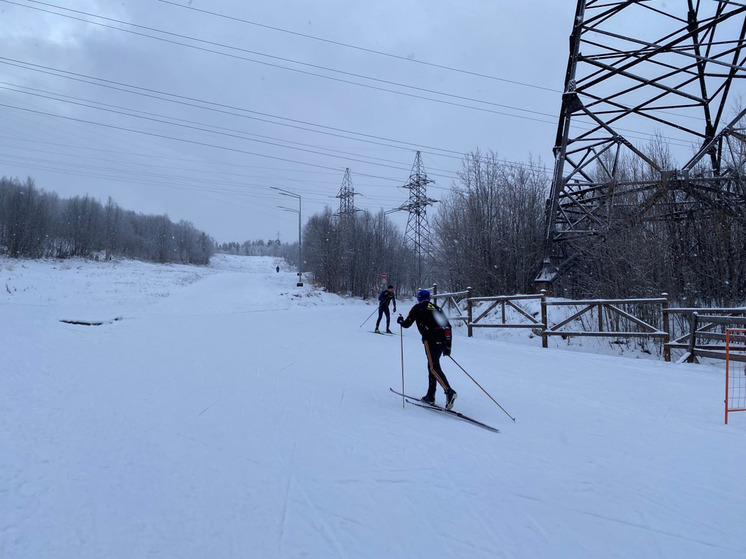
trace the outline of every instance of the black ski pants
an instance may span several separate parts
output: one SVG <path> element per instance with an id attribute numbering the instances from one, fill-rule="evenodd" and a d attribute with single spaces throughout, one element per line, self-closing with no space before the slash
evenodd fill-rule
<path id="1" fill-rule="evenodd" d="M 435 396 L 436 390 L 436 383 L 441 385 L 445 393 L 451 389 L 451 388 L 440 364 L 440 358 L 443 353 L 443 343 L 425 339 L 423 342 L 428 364 L 428 388 L 427 395 L 431 396 Z"/>
<path id="2" fill-rule="evenodd" d="M 386 330 L 390 330 L 390 313 L 388 305 L 379 305 L 378 313 L 378 317 L 375 328 L 378 329 L 384 313 L 386 317 Z"/>

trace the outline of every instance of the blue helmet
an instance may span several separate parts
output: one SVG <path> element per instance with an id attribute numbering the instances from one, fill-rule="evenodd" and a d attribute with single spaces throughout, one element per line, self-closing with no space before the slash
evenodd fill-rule
<path id="1" fill-rule="evenodd" d="M 422 301 L 429 301 L 430 299 L 430 293 L 427 289 L 422 289 L 417 292 L 417 300 L 421 302 Z"/>

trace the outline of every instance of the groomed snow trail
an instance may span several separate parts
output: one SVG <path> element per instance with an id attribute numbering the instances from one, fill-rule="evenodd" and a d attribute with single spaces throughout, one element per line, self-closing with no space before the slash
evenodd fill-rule
<path id="1" fill-rule="evenodd" d="M 372 336 L 375 317 L 359 326 L 375 307 L 296 286 L 293 271 L 274 272 L 274 259 L 217 256 L 210 268 L 122 263 L 0 262 L 0 332 L 3 342 L 0 401 L 0 556 L 11 558 L 70 558 L 409 557 L 746 558 L 742 524 L 746 514 L 746 414 L 722 425 L 723 376 L 717 368 L 603 356 L 469 338 L 457 328 L 453 355 L 517 420 L 514 424 L 448 359 L 442 363 L 459 395 L 455 408 L 501 429 L 500 435 L 402 403 L 387 388 L 401 389 L 401 338 L 394 322 L 395 336 Z M 405 393 L 421 394 L 426 386 L 425 359 L 415 328 L 404 331 Z M 60 319 L 103 320 L 101 327 L 64 324 Z M 405 314 L 415 301 L 399 300 L 399 310 Z"/>

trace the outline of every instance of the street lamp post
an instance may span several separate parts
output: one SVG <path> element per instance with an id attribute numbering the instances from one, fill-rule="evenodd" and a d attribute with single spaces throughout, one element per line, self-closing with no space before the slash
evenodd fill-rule
<path id="1" fill-rule="evenodd" d="M 298 278 L 297 287 L 303 287 L 302 274 L 302 198 L 299 194 L 275 187 L 270 187 L 270 188 L 279 192 L 279 194 L 291 197 L 297 198 L 299 205 L 297 210 L 281 206 L 277 206 L 281 209 L 295 213 L 298 212 L 298 245 L 299 249 L 298 264 Z"/>
<path id="2" fill-rule="evenodd" d="M 386 216 L 389 214 L 400 211 L 398 207 L 397 209 L 381 210 L 381 241 L 382 259 L 381 274 L 390 272 L 386 268 L 386 253 L 386 240 L 387 236 L 386 231 Z M 381 279 L 384 287 L 390 282 L 381 275 Z"/>

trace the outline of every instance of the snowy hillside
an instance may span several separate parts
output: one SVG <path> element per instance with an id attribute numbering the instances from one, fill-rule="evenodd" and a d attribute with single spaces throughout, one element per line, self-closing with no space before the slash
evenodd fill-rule
<path id="1" fill-rule="evenodd" d="M 513 422 L 449 359 L 442 364 L 459 396 L 454 408 L 501 429 L 497 435 L 459 420 L 402 403 L 388 388 L 402 388 L 402 346 L 406 392 L 421 396 L 426 388 L 425 357 L 415 329 L 391 337 L 372 334 L 375 316 L 360 328 L 374 306 L 295 286 L 293 270 L 275 271 L 275 259 L 215 256 L 211 267 L 161 266 L 136 262 L 0 261 L 0 557 L 12 559 L 186 558 L 537 558 L 746 558 L 746 414 L 733 414 L 730 425 L 723 425 L 723 371 L 719 368 L 605 356 L 456 335 L 453 356 L 517 421 Z M 399 300 L 399 311 L 407 312 L 413 301 Z M 99 327 L 69 322 L 99 322 Z"/>

